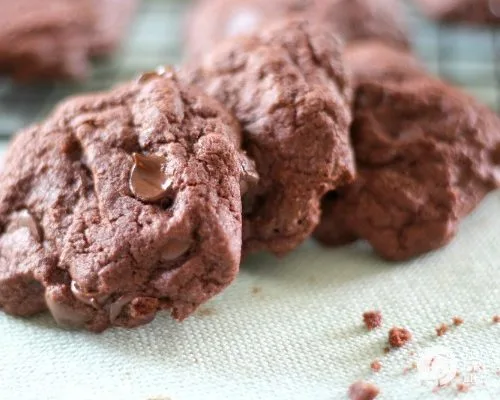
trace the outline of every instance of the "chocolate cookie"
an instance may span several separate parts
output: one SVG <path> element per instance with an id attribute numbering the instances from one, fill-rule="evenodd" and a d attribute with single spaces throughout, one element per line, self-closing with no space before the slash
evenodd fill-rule
<path id="1" fill-rule="evenodd" d="M 381 256 L 390 260 L 404 260 L 438 248 L 448 243 L 456 234 L 460 221 L 476 207 L 487 193 L 500 185 L 500 121 L 495 114 L 464 93 L 428 76 L 423 70 L 418 70 L 408 54 L 402 53 L 398 62 L 396 50 L 389 50 L 391 57 L 381 57 L 381 51 L 373 51 L 371 60 L 367 59 L 368 52 L 359 51 L 346 57 L 355 71 L 355 100 L 352 139 L 357 161 L 358 177 L 354 183 L 324 197 L 322 221 L 314 236 L 327 245 L 337 245 L 359 238 L 366 239 Z M 400 73 L 409 65 L 414 69 L 405 76 Z M 387 63 L 388 58 L 394 61 L 392 66 Z M 375 70 L 371 78 L 369 70 Z"/>
<path id="2" fill-rule="evenodd" d="M 57 79 L 61 78 L 76 79 L 84 78 L 89 68 L 89 58 L 93 55 L 102 55 L 111 52 L 116 46 L 123 34 L 127 23 L 132 15 L 136 0 L 126 0 L 118 2 L 114 0 L 99 1 L 95 0 L 49 0 L 45 1 L 31 0 L 0 0 L 0 74 L 9 75 L 20 81 L 28 81 L 36 79 Z"/>
<path id="3" fill-rule="evenodd" d="M 186 31 L 186 51 L 189 58 L 194 58 L 204 54 L 224 38 L 254 31 L 261 25 L 278 18 L 293 14 L 304 14 L 309 21 L 316 24 L 323 24 L 342 36 L 345 41 L 349 42 L 374 38 L 404 48 L 409 46 L 403 14 L 398 0 L 247 0 L 201 0 L 196 3 L 188 17 Z"/>
<path id="4" fill-rule="evenodd" d="M 139 82 L 126 84 L 107 93 L 84 96 L 66 102 L 57 109 L 47 121 L 22 132 L 14 140 L 7 154 L 0 192 L 0 307 L 9 314 L 27 316 L 48 309 L 59 324 L 72 327 L 84 327 L 92 331 L 101 331 L 111 326 L 133 327 L 151 321 L 159 309 L 170 310 L 174 318 L 181 320 L 189 315 L 201 304 L 219 292 L 233 280 L 239 268 L 241 245 L 241 203 L 240 180 L 245 177 L 242 166 L 253 165 L 240 150 L 241 135 L 237 123 L 217 102 L 180 83 L 170 72 L 145 74 Z"/>
<path id="5" fill-rule="evenodd" d="M 339 41 L 328 31 L 303 20 L 293 19 L 279 22 L 253 36 L 230 39 L 200 61 L 186 68 L 182 76 L 222 102 L 232 111 L 242 124 L 245 148 L 255 161 L 261 178 L 258 184 L 254 183 L 244 199 L 244 251 L 269 250 L 279 255 L 292 250 L 309 236 L 319 221 L 319 202 L 324 193 L 352 180 L 354 173 L 354 163 L 348 136 L 348 127 L 351 120 L 350 108 L 351 90 L 344 68 Z"/>
<path id="6" fill-rule="evenodd" d="M 96 56 L 105 56 L 110 54 L 116 50 L 126 33 L 126 31 L 136 11 L 139 0 L 92 0 L 96 11 L 90 51 L 91 55 Z"/>
<path id="7" fill-rule="evenodd" d="M 500 23 L 500 0 L 417 0 L 422 10 L 431 18 L 448 22 L 462 22 L 480 24 L 496 24 Z"/>

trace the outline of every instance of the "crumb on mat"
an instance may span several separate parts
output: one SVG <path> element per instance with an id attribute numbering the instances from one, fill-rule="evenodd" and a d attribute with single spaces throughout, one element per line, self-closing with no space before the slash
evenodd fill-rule
<path id="1" fill-rule="evenodd" d="M 363 320 L 365 325 L 368 330 L 372 330 L 382 326 L 382 315 L 380 311 L 368 311 L 364 313 L 363 314 Z"/>
<path id="2" fill-rule="evenodd" d="M 382 363 L 377 359 L 373 361 L 370 366 L 372 371 L 374 372 L 378 372 L 380 371 L 382 367 Z"/>
<path id="3" fill-rule="evenodd" d="M 380 390 L 377 386 L 372 383 L 365 381 L 360 380 L 354 383 L 349 387 L 348 394 L 350 400 L 372 400 L 376 398 L 379 394 Z"/>
<path id="4" fill-rule="evenodd" d="M 197 313 L 199 316 L 204 317 L 211 316 L 215 314 L 215 309 L 211 308 L 201 308 Z"/>
<path id="5" fill-rule="evenodd" d="M 252 294 L 256 295 L 257 294 L 261 293 L 262 292 L 262 288 L 260 287 L 254 286 L 252 289 Z"/>
<path id="6" fill-rule="evenodd" d="M 394 348 L 398 348 L 402 347 L 410 341 L 412 340 L 412 335 L 410 331 L 405 328 L 397 327 L 393 327 L 389 332 L 389 342 L 390 346 Z"/>
<path id="7" fill-rule="evenodd" d="M 463 383 L 458 383 L 457 386 L 457 391 L 463 393 L 464 393 L 468 392 L 470 388 L 467 384 Z"/>
<path id="8" fill-rule="evenodd" d="M 448 332 L 449 328 L 447 324 L 443 323 L 437 327 L 436 330 L 436 335 L 440 337 L 444 335 Z"/>

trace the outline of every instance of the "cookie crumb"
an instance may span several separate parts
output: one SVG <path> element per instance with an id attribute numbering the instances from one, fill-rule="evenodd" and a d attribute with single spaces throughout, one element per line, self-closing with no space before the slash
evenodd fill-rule
<path id="1" fill-rule="evenodd" d="M 444 323 L 441 324 L 441 325 L 436 328 L 436 330 L 437 336 L 441 337 L 447 333 L 449 329 L 448 325 Z"/>
<path id="2" fill-rule="evenodd" d="M 252 294 L 255 295 L 256 295 L 262 292 L 262 288 L 260 287 L 259 287 L 256 286 L 252 288 Z"/>
<path id="3" fill-rule="evenodd" d="M 405 328 L 397 327 L 393 327 L 389 332 L 389 342 L 390 346 L 394 348 L 398 348 L 402 347 L 410 341 L 412 340 L 412 335 L 410 331 Z"/>
<path id="4" fill-rule="evenodd" d="M 153 397 L 146 399 L 149 400 L 173 400 L 169 397 L 160 396 L 158 397 Z"/>
<path id="5" fill-rule="evenodd" d="M 500 323 L 500 315 L 495 315 L 492 320 L 493 323 L 496 324 Z"/>
<path id="6" fill-rule="evenodd" d="M 372 371 L 374 372 L 378 372 L 380 371 L 382 367 L 382 363 L 377 359 L 373 361 L 370 366 Z"/>
<path id="7" fill-rule="evenodd" d="M 364 313 L 363 314 L 363 320 L 365 325 L 368 330 L 373 330 L 377 328 L 382 326 L 382 315 L 380 311 L 368 311 Z"/>
<path id="8" fill-rule="evenodd" d="M 463 318 L 459 317 L 460 316 L 456 316 L 452 318 L 453 325 L 458 326 L 462 325 L 464 322 Z"/>
<path id="9" fill-rule="evenodd" d="M 388 346 L 383 349 L 383 350 L 385 354 L 388 354 L 390 351 L 390 346 L 389 348 Z"/>
<path id="10" fill-rule="evenodd" d="M 376 398 L 379 394 L 380 390 L 377 386 L 372 383 L 360 380 L 352 384 L 349 388 L 348 395 L 350 400 L 372 400 Z"/>
<path id="11" fill-rule="evenodd" d="M 403 373 L 405 375 L 407 375 L 410 371 L 418 369 L 417 368 L 417 363 L 415 362 L 414 361 L 410 367 L 408 367 L 404 368 Z"/>
<path id="12" fill-rule="evenodd" d="M 463 383 L 458 383 L 457 386 L 457 391 L 463 393 L 464 393 L 468 392 L 470 388 L 467 384 Z"/>
<path id="13" fill-rule="evenodd" d="M 205 317 L 212 316 L 216 313 L 215 310 L 216 309 L 210 308 L 202 308 L 204 309 L 200 309 L 197 314 L 202 317 Z"/>

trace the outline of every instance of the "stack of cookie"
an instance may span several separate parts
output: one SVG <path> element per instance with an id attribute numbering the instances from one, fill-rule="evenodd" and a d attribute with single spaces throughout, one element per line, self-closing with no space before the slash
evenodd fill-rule
<path id="1" fill-rule="evenodd" d="M 1 177 L 0 202 L 0 306 L 10 314 L 28 316 L 48 309 L 60 325 L 99 332 L 111 326 L 134 327 L 151 321 L 158 310 L 168 310 L 178 321 L 187 317 L 201 304 L 224 289 L 236 277 L 243 254 L 266 250 L 280 256 L 290 252 L 313 234 L 324 244 L 337 245 L 358 239 L 368 240 L 382 257 L 401 261 L 444 245 L 453 237 L 461 218 L 468 214 L 488 192 L 500 186 L 500 121 L 493 113 L 461 92 L 427 75 L 411 54 L 395 0 L 374 3 L 370 0 L 320 1 L 205 0 L 198 3 L 190 20 L 187 46 L 190 59 L 181 69 L 161 68 L 107 92 L 73 98 L 60 105 L 47 120 L 18 134 L 11 145 Z"/>

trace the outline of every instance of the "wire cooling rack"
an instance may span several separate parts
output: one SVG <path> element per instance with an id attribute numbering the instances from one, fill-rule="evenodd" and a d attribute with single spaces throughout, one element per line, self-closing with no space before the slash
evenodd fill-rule
<path id="1" fill-rule="evenodd" d="M 147 70 L 162 64 L 174 64 L 180 61 L 181 55 L 182 27 L 183 15 L 190 1 L 184 0 L 144 0 L 121 50 L 110 59 L 96 62 L 91 77 L 83 84 L 71 84 L 63 83 L 29 86 L 16 85 L 7 80 L 0 80 L 0 144 L 21 128 L 41 119 L 63 98 L 71 94 L 107 89 L 115 83 L 129 79 L 137 75 L 139 71 Z M 431 71 L 462 87 L 495 109 L 500 111 L 500 32 L 489 28 L 475 28 L 439 25 L 422 17 L 413 7 L 409 7 L 409 23 L 414 43 L 414 48 Z"/>
<path id="2" fill-rule="evenodd" d="M 81 84 L 57 83 L 53 84 L 17 85 L 5 79 L 0 81 L 0 140 L 4 140 L 21 128 L 41 119 L 62 99 L 71 94 L 107 89 L 115 83 L 132 78 L 137 75 L 139 71 L 149 70 L 160 64 L 172 64 L 178 62 L 180 58 L 182 16 L 188 2 L 184 0 L 143 0 L 140 8 L 120 51 L 111 58 L 96 62 L 91 75 L 87 81 Z"/>

